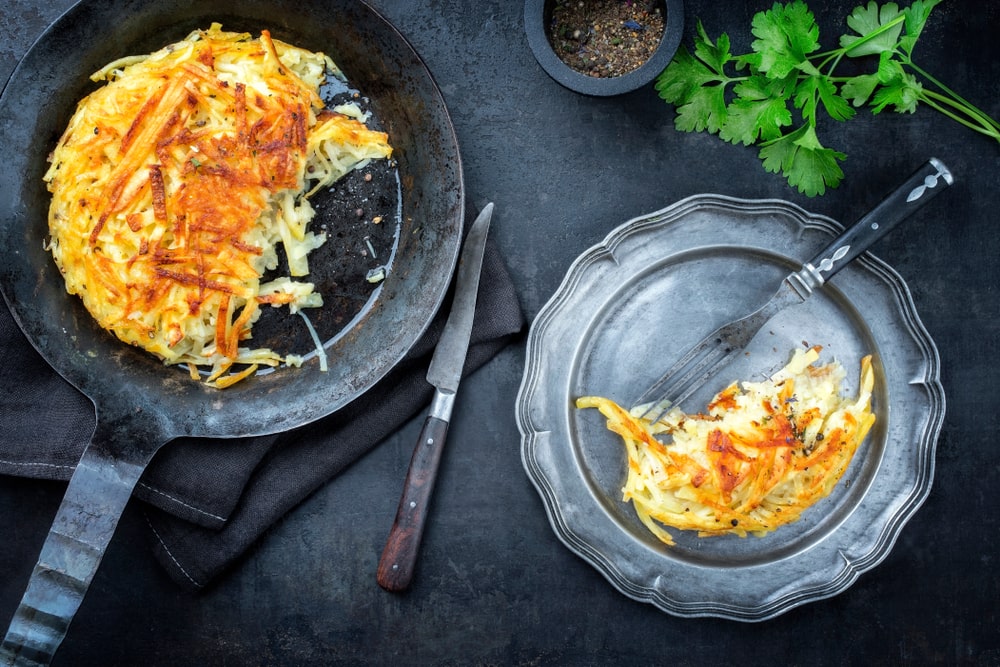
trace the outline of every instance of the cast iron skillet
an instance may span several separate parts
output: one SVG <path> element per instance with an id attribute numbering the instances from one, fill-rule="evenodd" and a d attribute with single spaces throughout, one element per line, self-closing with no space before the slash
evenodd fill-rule
<path id="1" fill-rule="evenodd" d="M 0 98 L 0 140 L 5 156 L 0 168 L 0 246 L 7 251 L 0 282 L 8 306 L 29 340 L 53 367 L 95 403 L 97 430 L 76 469 L 0 653 L 5 661 L 49 663 L 89 585 L 139 475 L 160 446 L 179 436 L 234 437 L 283 431 L 327 415 L 363 393 L 395 365 L 423 333 L 443 299 L 455 265 L 462 235 L 464 192 L 458 144 L 443 99 L 424 64 L 400 34 L 371 8 L 353 0 L 177 0 L 167 3 L 126 0 L 83 0 L 52 25 L 18 65 Z M 44 249 L 49 196 L 42 181 L 48 156 L 80 98 L 95 87 L 88 75 L 119 56 L 151 52 L 214 21 L 229 30 L 271 31 L 272 37 L 330 55 L 362 94 L 390 136 L 399 175 L 380 173 L 375 181 L 389 186 L 388 193 L 356 192 L 358 181 L 318 206 L 328 225 L 356 205 L 384 209 L 397 223 L 395 238 L 381 238 L 378 263 L 389 264 L 386 280 L 374 291 L 356 274 L 365 267 L 341 262 L 344 255 L 360 256 L 358 232 L 346 220 L 344 239 L 333 233 L 327 254 L 309 259 L 329 294 L 340 289 L 355 306 L 347 318 L 338 306 L 313 314 L 330 360 L 329 372 L 320 372 L 315 357 L 298 369 L 283 369 L 251 378 L 224 391 L 210 389 L 98 328 L 77 297 L 69 296 L 50 256 Z M 302 323 L 262 322 L 261 337 L 283 340 Z"/>

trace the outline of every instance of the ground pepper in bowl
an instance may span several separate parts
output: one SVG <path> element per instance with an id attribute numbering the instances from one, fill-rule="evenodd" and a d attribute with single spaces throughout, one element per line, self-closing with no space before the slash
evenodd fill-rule
<path id="1" fill-rule="evenodd" d="M 561 61 L 574 70 L 589 76 L 601 78 L 622 76 L 638 68 L 651 57 L 659 45 L 664 32 L 664 17 L 661 2 L 642 0 L 556 0 L 553 6 L 547 35 L 555 53 Z"/>

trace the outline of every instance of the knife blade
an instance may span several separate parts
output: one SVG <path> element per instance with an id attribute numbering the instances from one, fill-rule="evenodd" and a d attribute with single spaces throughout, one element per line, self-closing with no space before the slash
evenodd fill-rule
<path id="1" fill-rule="evenodd" d="M 413 452 L 394 521 L 378 565 L 377 581 L 383 589 L 393 592 L 405 591 L 411 581 L 427 517 L 437 471 L 447 435 L 452 411 L 470 341 L 485 245 L 494 206 L 490 202 L 482 210 L 472 225 L 459 260 L 452 307 L 425 377 L 436 391 Z"/>

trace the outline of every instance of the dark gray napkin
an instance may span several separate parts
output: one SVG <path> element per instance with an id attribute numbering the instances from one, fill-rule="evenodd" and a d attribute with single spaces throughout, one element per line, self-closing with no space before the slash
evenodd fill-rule
<path id="1" fill-rule="evenodd" d="M 435 344 L 440 335 L 450 304 L 450 295 L 435 320 L 404 360 L 371 390 L 329 417 L 284 434 L 235 440 L 182 438 L 163 446 L 143 475 L 133 495 L 144 501 L 158 559 L 176 581 L 187 588 L 200 589 L 241 556 L 278 519 L 426 406 L 434 389 L 423 379 Z M 53 371 L 28 344 L 5 307 L 0 310 L 0 343 L 7 359 L 0 367 L 0 474 L 68 481 L 95 427 L 95 415 L 92 403 Z M 470 349 L 465 368 L 467 375 L 499 352 L 525 324 L 516 294 L 500 252 L 491 238 L 487 244 Z"/>

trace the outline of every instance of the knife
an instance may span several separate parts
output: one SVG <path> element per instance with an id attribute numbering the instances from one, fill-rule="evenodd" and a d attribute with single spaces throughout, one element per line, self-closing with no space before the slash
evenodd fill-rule
<path id="1" fill-rule="evenodd" d="M 452 308 L 441 336 L 436 346 L 426 377 L 436 391 L 413 453 L 394 521 L 378 565 L 377 581 L 386 591 L 399 592 L 409 587 L 418 553 L 439 463 L 447 435 L 451 415 L 470 341 L 485 244 L 494 206 L 489 202 L 474 222 L 467 237 L 459 262 Z"/>

